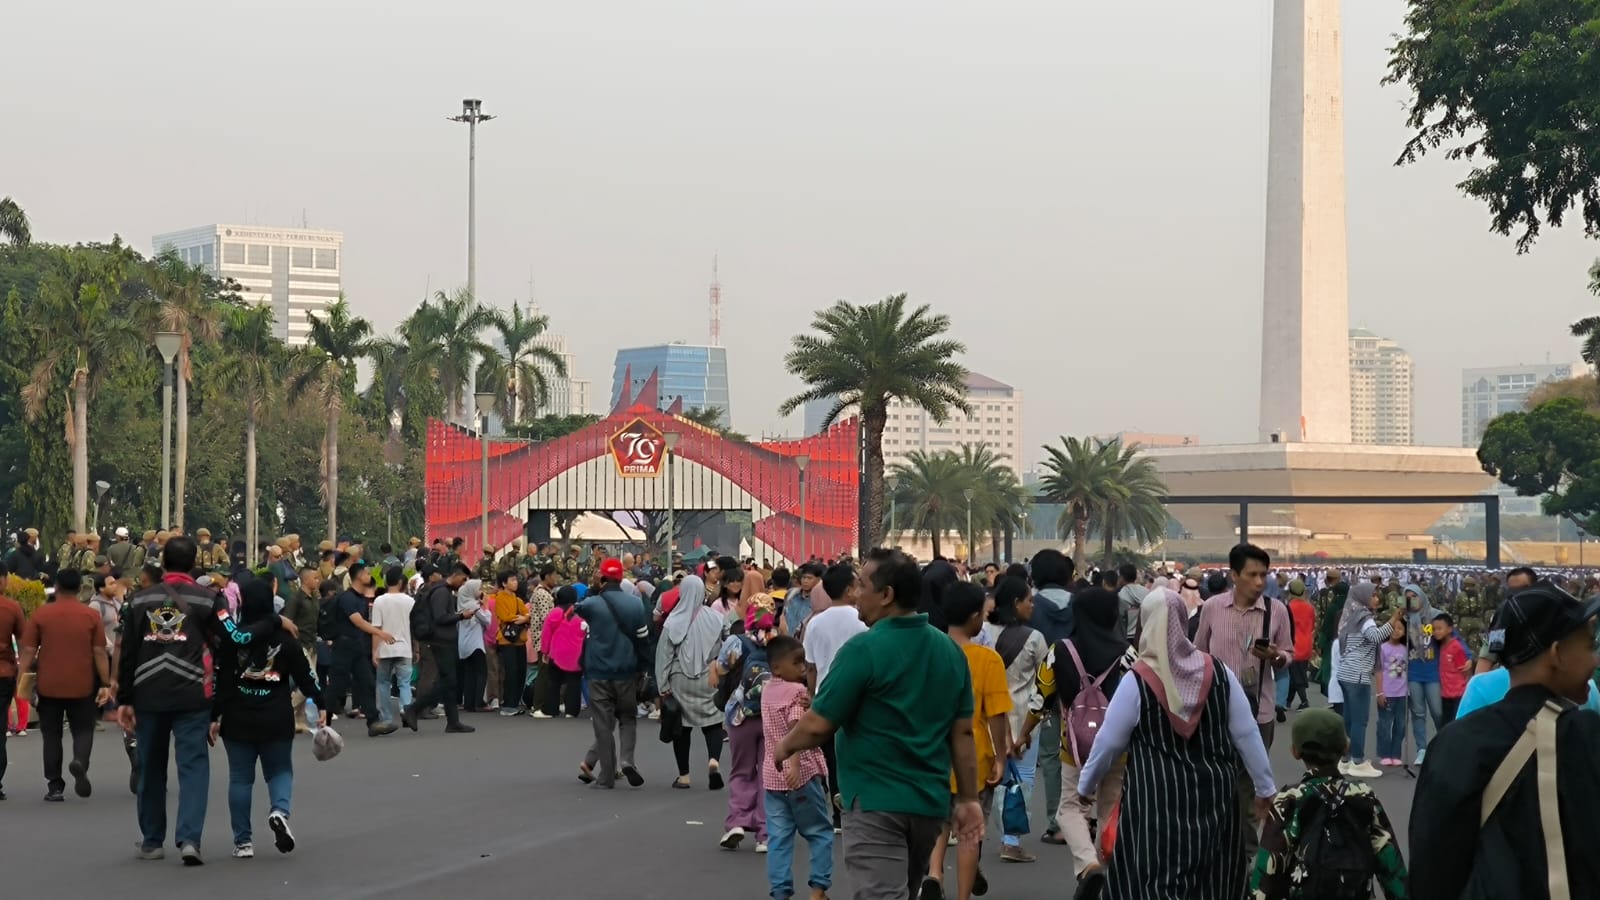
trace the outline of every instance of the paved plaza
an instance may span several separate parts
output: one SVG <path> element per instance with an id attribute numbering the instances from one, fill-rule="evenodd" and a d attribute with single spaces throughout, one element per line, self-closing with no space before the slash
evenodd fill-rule
<path id="1" fill-rule="evenodd" d="M 94 797 L 45 805 L 38 731 L 8 741 L 10 768 L 4 783 L 10 799 L 0 805 L 0 836 L 8 897 L 90 897 L 109 894 L 127 900 L 206 896 L 237 900 L 298 898 L 523 897 L 729 900 L 766 896 L 764 858 L 746 849 L 732 854 L 717 848 L 727 795 L 704 790 L 704 759 L 692 756 L 695 791 L 670 790 L 674 768 L 669 747 L 657 741 L 657 723 L 641 720 L 639 764 L 648 783 L 641 789 L 592 790 L 577 783 L 574 766 L 591 739 L 590 722 L 467 715 L 477 734 L 445 735 L 442 720 L 422 722 L 422 731 L 369 740 L 357 725 L 346 725 L 347 749 L 327 764 L 312 760 L 309 737 L 298 739 L 293 820 L 299 847 L 287 857 L 275 853 L 265 823 L 265 793 L 258 783 L 255 797 L 256 859 L 232 860 L 222 748 L 212 750 L 211 794 L 203 847 L 208 865 L 185 871 L 172 847 L 162 863 L 133 859 L 137 832 L 124 757 L 114 725 L 98 736 L 93 767 Z M 1033 865 L 1002 864 L 987 842 L 985 866 L 993 896 L 1010 900 L 1059 900 L 1070 895 L 1070 856 L 1065 847 L 1045 846 L 1034 836 L 1024 842 L 1041 860 Z M 1392 773 L 1373 783 L 1404 839 L 1414 780 Z M 1272 757 L 1279 782 L 1297 779 L 1298 766 L 1288 755 L 1287 726 L 1282 726 Z M 837 864 L 833 898 L 849 898 L 848 878 Z"/>

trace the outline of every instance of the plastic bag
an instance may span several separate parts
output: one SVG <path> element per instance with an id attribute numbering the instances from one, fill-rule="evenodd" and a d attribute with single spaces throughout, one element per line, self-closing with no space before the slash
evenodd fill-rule
<path id="1" fill-rule="evenodd" d="M 1003 784 L 1002 824 L 1004 834 L 1011 836 L 1020 836 L 1030 834 L 1031 830 L 1026 805 L 1025 788 L 1015 763 L 1008 759 Z"/>
<path id="2" fill-rule="evenodd" d="M 322 727 L 316 732 L 313 741 L 313 753 L 315 760 L 324 761 L 330 760 L 339 754 L 344 747 L 344 740 L 331 725 Z"/>

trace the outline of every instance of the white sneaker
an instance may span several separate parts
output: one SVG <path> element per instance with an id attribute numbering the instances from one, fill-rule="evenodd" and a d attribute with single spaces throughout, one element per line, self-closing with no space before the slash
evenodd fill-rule
<path id="1" fill-rule="evenodd" d="M 491 700 L 485 708 L 489 711 L 495 711 L 499 709 L 501 705 L 499 700 Z"/>
<path id="2" fill-rule="evenodd" d="M 232 853 L 233 858 L 240 859 L 249 859 L 254 857 L 253 843 L 245 842 L 247 843 L 236 844 Z"/>
<path id="3" fill-rule="evenodd" d="M 1352 766 L 1348 773 L 1352 777 L 1363 779 L 1373 779 L 1382 777 L 1383 772 L 1375 767 L 1368 761 L 1364 761 L 1360 765 Z"/>
<path id="4" fill-rule="evenodd" d="M 1423 766 L 1426 752 L 1425 748 L 1417 751 L 1415 759 L 1415 765 L 1419 767 Z"/>
<path id="5" fill-rule="evenodd" d="M 736 850 L 745 836 L 745 831 L 740 827 L 736 826 L 727 830 L 719 841 L 719 845 L 726 850 Z"/>
<path id="6" fill-rule="evenodd" d="M 764 854 L 768 852 L 768 844 L 765 842 L 757 842 L 753 851 L 759 854 Z"/>
<path id="7" fill-rule="evenodd" d="M 289 853 L 295 848 L 295 839 L 289 825 L 288 816 L 283 812 L 275 810 L 269 814 L 268 823 L 275 836 L 275 847 L 281 853 Z"/>
<path id="8" fill-rule="evenodd" d="M 548 719 L 552 717 L 547 714 L 543 713 L 542 710 L 536 710 L 531 715 L 532 718 L 537 719 Z"/>
<path id="9" fill-rule="evenodd" d="M 1349 776 L 1351 773 L 1351 763 L 1347 760 L 1341 760 L 1338 764 L 1338 770 L 1341 775 Z"/>

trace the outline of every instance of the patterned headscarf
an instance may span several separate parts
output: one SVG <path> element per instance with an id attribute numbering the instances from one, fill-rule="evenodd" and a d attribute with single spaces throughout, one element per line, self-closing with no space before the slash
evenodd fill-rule
<path id="1" fill-rule="evenodd" d="M 1371 602 L 1376 593 L 1376 588 L 1369 580 L 1359 580 L 1350 589 L 1339 624 L 1338 637 L 1343 651 L 1348 652 L 1353 636 L 1363 630 L 1364 622 L 1372 618 Z"/>
<path id="2" fill-rule="evenodd" d="M 1188 611 L 1179 595 L 1167 589 L 1156 589 L 1147 594 L 1140 608 L 1142 625 L 1139 654 L 1134 670 L 1150 689 L 1166 713 L 1173 728 L 1182 739 L 1189 739 L 1197 729 L 1214 676 L 1214 668 L 1208 655 L 1198 650 L 1187 636 Z"/>

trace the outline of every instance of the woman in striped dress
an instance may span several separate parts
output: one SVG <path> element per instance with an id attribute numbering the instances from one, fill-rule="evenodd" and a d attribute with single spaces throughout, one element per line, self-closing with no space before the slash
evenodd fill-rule
<path id="1" fill-rule="evenodd" d="M 1237 787 L 1240 767 L 1248 772 L 1259 804 L 1276 794 L 1270 763 L 1249 701 L 1231 670 L 1194 647 L 1186 633 L 1187 610 L 1177 593 L 1158 588 L 1143 601 L 1139 660 L 1115 691 L 1079 783 L 1079 796 L 1091 798 L 1114 761 L 1126 752 L 1127 764 L 1114 847 L 1107 869 L 1106 895 L 1114 900 L 1236 900 L 1244 895 L 1248 864 L 1242 852 L 1242 820 Z"/>

